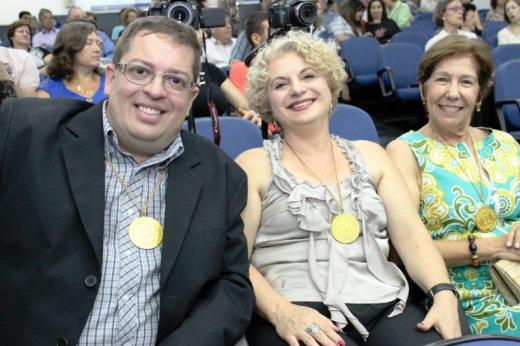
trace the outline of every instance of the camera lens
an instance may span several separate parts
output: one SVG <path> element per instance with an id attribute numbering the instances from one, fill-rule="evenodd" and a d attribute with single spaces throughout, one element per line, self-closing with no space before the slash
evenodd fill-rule
<path id="1" fill-rule="evenodd" d="M 294 8 L 294 18 L 292 18 L 293 25 L 296 26 L 307 27 L 313 24 L 316 18 L 317 10 L 316 6 L 311 2 L 304 2 L 297 4 Z"/>
<path id="2" fill-rule="evenodd" d="M 175 2 L 169 5 L 166 12 L 166 16 L 170 18 L 181 22 L 188 25 L 191 25 L 194 19 L 194 14 L 189 4 L 185 2 Z"/>

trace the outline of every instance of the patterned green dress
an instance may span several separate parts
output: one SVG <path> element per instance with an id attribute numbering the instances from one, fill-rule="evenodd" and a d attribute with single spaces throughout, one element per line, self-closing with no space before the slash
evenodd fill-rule
<path id="1" fill-rule="evenodd" d="M 435 240 L 466 240 L 470 231 L 478 238 L 502 236 L 507 233 L 512 223 L 520 218 L 520 147 L 513 138 L 504 132 L 493 130 L 486 139 L 475 143 L 480 159 L 490 176 L 492 183 L 488 185 L 484 181 L 483 190 L 480 190 L 480 177 L 470 150 L 465 144 L 447 145 L 427 137 L 420 133 L 411 131 L 398 138 L 408 144 L 417 159 L 421 172 L 422 181 L 419 212 L 424 223 Z M 484 262 L 478 268 L 471 265 L 449 268 L 449 274 L 459 293 L 471 330 L 473 334 L 504 334 L 520 337 L 520 305 L 507 306 L 502 296 L 497 290 L 490 277 L 488 262 Z M 475 212 L 482 204 L 480 195 L 483 191 L 486 204 L 495 209 L 498 217 L 497 225 L 490 233 L 480 232 L 475 225 Z"/>

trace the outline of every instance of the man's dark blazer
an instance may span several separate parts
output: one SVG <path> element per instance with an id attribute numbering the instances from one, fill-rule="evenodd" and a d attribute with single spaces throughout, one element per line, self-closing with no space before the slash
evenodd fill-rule
<path id="1" fill-rule="evenodd" d="M 101 279 L 105 198 L 104 177 L 105 168 L 101 105 L 93 106 L 80 101 L 22 99 L 4 101 L 0 110 L 0 345 L 76 345 L 93 305 Z M 248 264 L 246 244 L 240 214 L 246 203 L 247 184 L 245 175 L 237 165 L 209 142 L 190 133 L 181 132 L 185 152 L 170 164 L 168 173 L 160 281 L 160 314 L 157 345 L 231 345 L 242 335 L 249 322 L 254 304 L 252 288 L 248 278 Z"/>

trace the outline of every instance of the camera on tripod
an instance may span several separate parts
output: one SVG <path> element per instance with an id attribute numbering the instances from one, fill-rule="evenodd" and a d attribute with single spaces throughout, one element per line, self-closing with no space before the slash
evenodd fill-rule
<path id="1" fill-rule="evenodd" d="M 151 16 L 160 15 L 165 16 L 191 26 L 196 29 L 201 28 L 207 28 L 222 27 L 226 25 L 225 18 L 225 8 L 201 8 L 194 0 L 161 0 L 151 4 L 147 14 Z"/>
<path id="2" fill-rule="evenodd" d="M 287 29 L 293 27 L 305 28 L 311 26 L 315 21 L 317 14 L 317 8 L 314 2 L 309 0 L 281 0 L 272 4 L 269 9 L 268 20 L 271 28 L 278 28 Z"/>

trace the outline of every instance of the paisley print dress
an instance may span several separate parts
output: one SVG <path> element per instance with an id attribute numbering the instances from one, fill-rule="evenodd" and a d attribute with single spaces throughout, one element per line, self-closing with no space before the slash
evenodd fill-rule
<path id="1" fill-rule="evenodd" d="M 478 238 L 503 236 L 520 216 L 520 148 L 516 141 L 506 133 L 490 129 L 490 135 L 485 139 L 475 143 L 479 158 L 489 175 L 491 182 L 479 176 L 476 164 L 469 148 L 463 143 L 447 145 L 412 130 L 398 138 L 408 144 L 414 154 L 420 168 L 422 181 L 420 196 L 420 215 L 434 240 L 466 240 L 471 231 Z M 481 266 L 475 267 L 470 265 L 450 268 L 449 274 L 459 293 L 471 330 L 473 334 L 504 334 L 520 337 L 520 305 L 508 306 L 491 280 L 488 262 L 483 262 Z M 475 223 L 475 212 L 484 204 L 494 208 L 498 218 L 496 227 L 487 233 L 478 230 Z"/>

